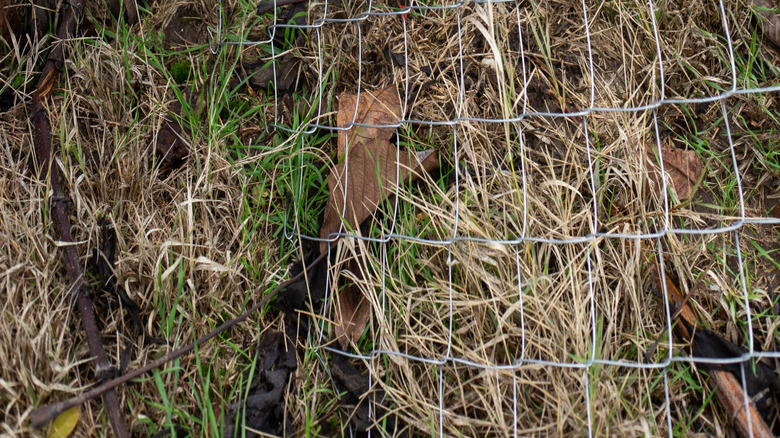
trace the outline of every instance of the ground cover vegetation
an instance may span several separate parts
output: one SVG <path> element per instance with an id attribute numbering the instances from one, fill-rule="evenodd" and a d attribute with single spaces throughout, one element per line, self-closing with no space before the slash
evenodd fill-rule
<path id="1" fill-rule="evenodd" d="M 314 1 L 259 2 L 242 0 L 102 1 L 0 0 L 0 403 L 5 414 L 0 433 L 15 436 L 241 436 L 257 434 L 284 436 L 576 436 L 706 436 L 778 434 L 780 289 L 780 90 L 749 91 L 780 84 L 780 16 L 772 0 L 700 2 L 525 0 L 487 3 Z M 224 324 L 228 328 L 184 353 L 68 411 L 51 411 L 53 423 L 34 428 L 47 407 L 150 364 Z"/>

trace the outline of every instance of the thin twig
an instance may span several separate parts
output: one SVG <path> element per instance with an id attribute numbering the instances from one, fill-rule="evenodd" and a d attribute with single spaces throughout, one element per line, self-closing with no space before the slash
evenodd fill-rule
<path id="1" fill-rule="evenodd" d="M 48 183 L 51 190 L 50 210 L 54 226 L 61 242 L 68 243 L 60 246 L 68 274 L 70 291 L 74 294 L 75 303 L 80 315 L 90 351 L 95 360 L 95 369 L 96 375 L 100 380 L 114 369 L 109 360 L 101 340 L 90 295 L 91 288 L 86 281 L 77 250 L 71 234 L 71 226 L 68 214 L 68 204 L 59 172 L 52 159 L 51 126 L 43 103 L 51 94 L 60 71 L 63 67 L 65 56 L 65 42 L 75 34 L 78 20 L 83 9 L 83 0 L 73 0 L 69 3 L 63 3 L 62 20 L 58 28 L 58 39 L 48 56 L 34 94 L 30 118 L 38 163 L 40 167 L 40 180 Z M 120 438 L 129 437 L 129 432 L 122 418 L 117 395 L 113 390 L 102 395 L 114 434 Z"/>
<path id="2" fill-rule="evenodd" d="M 42 428 L 60 414 L 73 407 L 84 403 L 91 399 L 96 397 L 148 372 L 153 369 L 157 368 L 172 360 L 187 354 L 222 332 L 231 328 L 245 320 L 265 305 L 281 291 L 293 283 L 300 280 L 310 270 L 323 260 L 328 252 L 324 252 L 303 270 L 292 278 L 282 283 L 275 288 L 252 307 L 237 317 L 225 322 L 207 334 L 199 338 L 194 342 L 178 349 L 150 363 L 143 367 L 106 382 L 83 393 L 60 402 L 42 406 L 30 412 L 31 425 L 35 428 Z"/>

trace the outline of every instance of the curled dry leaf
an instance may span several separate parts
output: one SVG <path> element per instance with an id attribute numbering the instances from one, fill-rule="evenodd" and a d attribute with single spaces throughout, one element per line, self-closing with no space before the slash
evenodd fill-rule
<path id="1" fill-rule="evenodd" d="M 272 43 L 276 47 L 275 56 L 272 60 L 264 58 L 252 63 L 245 63 L 242 67 L 246 74 L 251 77 L 250 84 L 265 91 L 270 84 L 279 94 L 288 94 L 294 92 L 297 88 L 300 76 L 305 64 L 299 56 L 294 48 L 302 48 L 306 46 L 305 28 L 295 29 L 295 38 L 291 47 L 286 44 L 287 32 L 278 32 Z M 260 2 L 257 13 L 262 14 L 274 8 L 292 4 L 291 8 L 282 8 L 278 15 L 276 25 L 292 23 L 297 26 L 304 26 L 307 22 L 307 5 L 305 1 L 299 0 L 278 0 L 274 1 Z M 272 63 L 276 64 L 275 70 Z"/>
<path id="2" fill-rule="evenodd" d="M 389 86 L 375 92 L 364 92 L 359 95 L 342 92 L 339 99 L 339 109 L 337 113 L 337 121 L 338 127 L 344 127 L 351 122 L 369 125 L 393 125 L 401 119 L 401 105 L 400 98 L 394 86 Z M 388 127 L 352 126 L 348 131 L 340 130 L 337 137 L 338 158 L 342 160 L 348 144 L 365 143 L 378 139 L 389 140 L 395 131 L 395 127 Z"/>
<path id="3" fill-rule="evenodd" d="M 702 173 L 704 168 L 701 160 L 698 156 L 695 151 L 685 150 L 662 143 L 660 148 L 664 166 L 664 170 L 671 178 L 666 182 L 673 187 L 679 201 L 683 201 L 690 198 Z M 654 146 L 646 144 L 646 151 L 649 159 L 660 170 L 658 163 L 658 149 Z M 661 189 L 662 185 L 659 173 L 651 173 L 651 178 L 655 184 L 656 193 L 662 197 Z"/>
<path id="4" fill-rule="evenodd" d="M 302 64 L 292 49 L 274 60 L 277 64 L 275 71 L 271 64 L 262 61 L 254 64 L 248 64 L 244 67 L 253 74 L 249 82 L 254 86 L 264 90 L 272 83 L 278 93 L 289 93 L 295 90 L 295 85 L 299 77 L 299 71 Z M 301 33 L 295 40 L 295 47 L 302 47 L 305 43 L 305 37 Z"/>
<path id="5" fill-rule="evenodd" d="M 339 232 L 355 230 L 366 220 L 387 197 L 393 194 L 400 182 L 419 177 L 422 171 L 432 171 L 439 166 L 438 154 L 433 150 L 418 152 L 400 150 L 389 141 L 396 128 L 386 127 L 353 126 L 348 130 L 339 132 L 337 142 L 339 161 L 328 180 L 329 197 L 320 233 L 320 238 L 328 238 Z M 401 103 L 394 85 L 374 92 L 362 92 L 360 96 L 344 93 L 340 96 L 337 122 L 340 128 L 352 123 L 372 125 L 393 125 L 401 119 Z M 358 287 L 351 284 L 339 293 L 336 335 L 343 349 L 348 340 L 357 341 L 365 328 L 370 314 L 370 309 Z M 320 243 L 320 252 L 324 253 L 336 241 Z M 357 269 L 349 268 L 354 274 L 358 274 Z"/>
<path id="6" fill-rule="evenodd" d="M 338 295 L 337 308 L 337 314 L 334 319 L 341 323 L 334 326 L 334 334 L 342 349 L 346 348 L 348 342 L 357 343 L 363 331 L 367 325 L 370 315 L 370 303 L 364 297 L 363 293 L 358 285 L 354 283 L 349 283 L 342 288 Z M 356 275 L 360 274 L 357 258 L 352 258 L 346 262 L 345 269 Z"/>
<path id="7" fill-rule="evenodd" d="M 329 198 L 326 207 L 326 211 L 320 233 L 320 238 L 328 238 L 330 235 L 341 231 L 342 219 L 348 230 L 354 230 L 373 213 L 380 203 L 393 192 L 399 180 L 404 182 L 411 175 L 413 179 L 420 175 L 421 170 L 430 171 L 438 167 L 438 155 L 433 151 L 426 151 L 418 153 L 409 153 L 402 150 L 396 158 L 397 148 L 387 140 L 374 140 L 367 143 L 356 143 L 351 146 L 348 158 L 338 165 L 328 180 Z M 328 242 L 321 242 L 320 247 L 321 253 L 327 250 Z"/>
<path id="8" fill-rule="evenodd" d="M 285 398 L 291 379 L 299 368 L 296 353 L 296 334 L 294 325 L 286 325 L 286 333 L 270 331 L 265 332 L 259 340 L 257 366 L 254 379 L 246 392 L 239 391 L 237 400 L 230 407 L 230 413 L 226 422 L 225 437 L 242 436 L 245 430 L 253 430 L 275 436 L 290 436 L 294 428 L 290 417 L 286 412 L 287 404 Z"/>
<path id="9" fill-rule="evenodd" d="M 125 310 L 133 323 L 136 331 L 143 335 L 144 342 L 150 342 L 158 344 L 165 344 L 163 339 L 150 336 L 145 327 L 141 318 L 140 308 L 127 293 L 122 285 L 118 283 L 114 271 L 114 261 L 118 245 L 116 232 L 111 223 L 102 217 L 98 222 L 102 234 L 100 248 L 96 248 L 93 253 L 90 265 L 91 269 L 101 281 L 102 285 L 100 287 L 107 292 L 113 298 L 121 303 L 121 308 Z"/>

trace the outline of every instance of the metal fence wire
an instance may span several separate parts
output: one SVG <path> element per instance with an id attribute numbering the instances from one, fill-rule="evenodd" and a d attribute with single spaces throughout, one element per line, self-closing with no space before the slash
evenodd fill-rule
<path id="1" fill-rule="evenodd" d="M 771 114 L 780 84 L 752 79 L 745 65 L 760 65 L 755 42 L 741 39 L 752 17 L 743 3 L 712 3 L 708 26 L 720 28 L 716 34 L 702 28 L 684 13 L 699 6 L 676 2 L 461 1 L 448 4 L 415 2 L 391 5 L 369 2 L 310 2 L 307 24 L 277 22 L 278 7 L 266 40 L 248 41 L 232 27 L 221 3 L 210 46 L 214 54 L 230 45 L 268 48 L 267 61 L 285 55 L 274 43 L 277 34 L 293 29 L 307 33 L 307 71 L 317 79 L 314 117 L 294 127 L 279 103 L 267 127 L 301 139 L 290 143 L 290 156 L 300 158 L 289 184 L 297 201 L 310 196 L 302 190 L 313 160 L 308 139 L 319 133 L 392 126 L 404 148 L 416 141 L 436 147 L 450 165 L 445 176 L 402 188 L 386 207 L 384 223 L 368 235 L 341 230 L 355 245 L 371 249 L 365 269 L 373 314 L 367 343 L 346 353 L 330 341 L 334 308 L 333 278 L 314 331 L 312 350 L 322 358 L 338 354 L 366 362 L 374 385 L 386 394 L 385 404 L 422 433 L 444 435 L 683 435 L 696 432 L 699 406 L 681 407 L 678 394 L 705 390 L 683 377 L 709 364 L 740 364 L 742 387 L 755 360 L 777 365 L 777 291 L 756 270 L 768 262 L 770 277 L 777 276 L 777 257 L 766 242 L 777 240 L 778 219 L 767 214 L 777 185 L 777 168 L 762 180 L 751 176 L 748 161 L 777 154 L 777 120 L 750 137 L 750 106 Z M 696 356 L 671 334 L 675 309 L 662 280 L 657 294 L 649 293 L 647 270 L 656 259 L 663 278 L 669 272 L 692 297 L 708 326 L 744 349 L 743 354 L 727 359 Z M 381 84 L 397 83 L 404 116 L 391 125 L 335 124 L 336 88 L 332 66 L 345 55 L 354 59 L 346 90 L 359 96 Z M 676 198 L 667 159 L 673 145 L 696 152 L 705 164 L 697 193 L 710 193 L 699 205 Z M 320 241 L 317 230 L 300 223 L 310 203 L 293 201 L 285 237 L 296 246 L 301 240 Z M 715 59 L 719 71 L 702 71 L 696 59 Z M 654 180 L 646 168 L 649 156 L 665 177 Z M 675 45 L 676 35 L 690 31 L 699 36 Z M 759 204 L 754 201 L 763 184 L 770 195 Z M 717 411 L 706 392 L 697 403 Z M 283 73 L 274 62 L 274 79 Z M 277 103 L 283 95 L 271 86 Z"/>

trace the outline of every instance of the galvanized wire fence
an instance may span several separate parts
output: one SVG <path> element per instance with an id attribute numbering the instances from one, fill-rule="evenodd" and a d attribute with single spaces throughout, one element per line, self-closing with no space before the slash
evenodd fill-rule
<path id="1" fill-rule="evenodd" d="M 595 385 L 593 367 L 620 367 L 656 370 L 662 373 L 666 430 L 671 437 L 674 430 L 670 404 L 669 366 L 676 362 L 705 364 L 740 363 L 743 388 L 750 361 L 761 358 L 780 359 L 780 351 L 761 351 L 756 345 L 750 299 L 740 239 L 742 228 L 752 225 L 780 224 L 780 220 L 750 213 L 746 208 L 745 193 L 740 173 L 740 163 L 730 125 L 729 98 L 742 95 L 769 95 L 780 91 L 780 86 L 748 88 L 741 82 L 735 59 L 732 16 L 722 0 L 718 4 L 724 53 L 731 75 L 719 90 L 711 88 L 711 94 L 686 97 L 670 97 L 665 75 L 670 56 L 662 50 L 656 17 L 659 9 L 653 0 L 647 2 L 647 25 L 654 37 L 655 62 L 647 67 L 653 78 L 653 99 L 638 105 L 601 105 L 597 97 L 596 71 L 589 13 L 592 6 L 582 0 L 579 26 L 586 49 L 585 69 L 587 105 L 574 111 L 546 112 L 530 109 L 528 99 L 529 67 L 525 52 L 530 36 L 523 34 L 522 21 L 527 18 L 528 5 L 515 0 L 460 2 L 444 5 L 431 5 L 413 2 L 401 8 L 389 8 L 371 1 L 360 7 L 364 11 L 348 17 L 329 15 L 329 2 L 321 3 L 315 13 L 310 12 L 308 25 L 276 24 L 268 27 L 268 40 L 245 41 L 227 34 L 221 3 L 218 26 L 209 45 L 215 54 L 227 45 L 268 45 L 273 59 L 281 56 L 273 42 L 277 34 L 288 28 L 306 29 L 318 56 L 318 112 L 312 121 L 294 132 L 307 136 L 321 130 L 332 132 L 369 127 L 433 127 L 450 130 L 451 146 L 449 152 L 453 164 L 451 221 L 447 225 L 451 232 L 444 238 L 403 234 L 397 223 L 400 197 L 395 197 L 389 230 L 378 237 L 357 236 L 346 231 L 330 236 L 329 241 L 348 236 L 381 245 L 381 279 L 388 271 L 385 244 L 404 241 L 440 249 L 444 255 L 449 283 L 443 286 L 447 292 L 446 346 L 440 355 L 427 357 L 386 348 L 374 348 L 363 354 L 346 353 L 327 344 L 325 328 L 318 331 L 319 344 L 313 346 L 314 350 L 366 360 L 374 371 L 381 358 L 392 357 L 438 369 L 438 400 L 431 400 L 438 408 L 436 423 L 430 432 L 445 436 L 445 369 L 456 365 L 512 375 L 512 417 L 508 430 L 518 435 L 518 411 L 527 408 L 519 401 L 522 383 L 517 376 L 518 371 L 533 366 L 581 370 L 583 389 L 587 408 L 587 435 L 594 436 L 591 387 Z M 526 170 L 527 147 L 524 134 L 530 120 L 577 120 L 583 133 L 592 132 L 589 123 L 593 116 L 648 113 L 655 153 L 662 158 L 663 129 L 658 112 L 665 107 L 715 104 L 725 135 L 729 159 L 721 164 L 729 167 L 735 183 L 735 215 L 721 215 L 718 226 L 681 227 L 674 214 L 674 200 L 669 197 L 668 178 L 660 179 L 663 208 L 659 227 L 631 232 L 604 228 L 595 195 L 589 201 L 589 229 L 587 233 L 556 238 L 533 234 L 528 219 L 535 214 L 527 202 L 530 182 Z M 606 240 L 654 242 L 663 279 L 665 266 L 664 240 L 670 235 L 689 236 L 728 236 L 736 247 L 737 272 L 745 313 L 745 353 L 738 357 L 719 359 L 682 355 L 674 348 L 672 335 L 663 338 L 667 352 L 661 361 L 649 363 L 599 355 L 594 262 L 592 252 L 597 243 Z M 372 18 L 389 16 L 402 18 L 404 58 L 409 60 L 407 12 L 424 15 L 429 11 L 446 11 L 455 24 L 456 70 L 453 75 L 459 88 L 450 116 L 435 121 L 410 118 L 409 62 L 402 63 L 405 81 L 401 98 L 404 117 L 393 125 L 379 126 L 353 122 L 342 127 L 319 124 L 325 104 L 323 91 L 327 66 L 323 56 L 322 32 L 329 26 L 340 26 L 355 36 L 358 71 L 353 93 L 365 93 L 363 77 L 364 45 L 363 24 Z M 526 352 L 528 322 L 524 309 L 524 287 L 528 279 L 524 278 L 522 248 L 528 244 L 567 245 L 582 244 L 585 249 L 585 266 L 588 283 L 589 353 L 582 361 L 558 361 L 530 356 Z M 516 312 L 519 317 L 520 354 L 505 363 L 487 363 L 462 357 L 453 350 L 454 329 L 453 294 L 458 281 L 452 256 L 453 246 L 461 242 L 500 247 L 514 259 L 514 266 L 504 267 L 516 271 Z M 463 133 L 457 127 L 467 123 L 511 125 L 517 134 L 519 164 L 520 200 L 515 206 L 522 224 L 516 236 L 492 239 L 461 233 L 461 184 L 465 170 L 461 168 Z M 520 54 L 518 78 L 521 84 L 522 103 L 513 107 L 520 110 L 501 118 L 464 115 L 465 78 L 463 10 L 475 4 L 488 10 L 499 4 L 514 10 L 518 40 L 512 50 Z M 598 177 L 594 158 L 599 152 L 587 133 L 582 146 L 586 152 L 590 192 L 596 194 Z M 674 305 L 669 302 L 665 283 L 661 281 L 666 334 L 672 332 Z M 287 239 L 297 242 L 299 238 L 320 241 L 318 236 L 297 236 L 298 220 L 304 212 L 291 211 L 291 227 L 284 232 Z M 322 324 L 330 318 L 328 301 L 334 298 L 330 290 L 323 307 Z M 381 281 L 379 305 L 386 310 L 386 281 Z M 291 131 L 288 126 L 276 123 L 280 114 L 268 128 Z M 303 174 L 301 170 L 296 197 L 302 197 Z M 658 159 L 662 174 L 666 174 L 663 159 Z M 281 74 L 274 63 L 275 77 Z M 300 156 L 303 163 L 305 153 L 301 147 Z M 746 394 L 744 401 L 746 408 L 749 402 Z"/>

